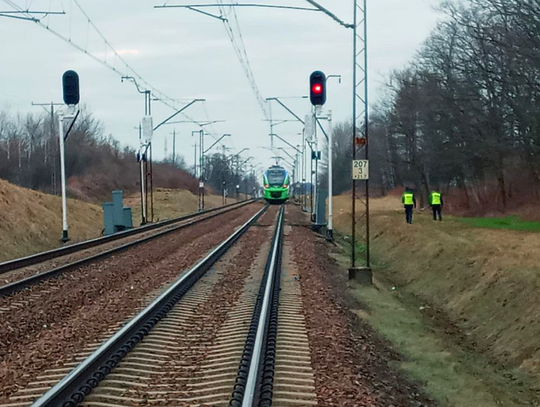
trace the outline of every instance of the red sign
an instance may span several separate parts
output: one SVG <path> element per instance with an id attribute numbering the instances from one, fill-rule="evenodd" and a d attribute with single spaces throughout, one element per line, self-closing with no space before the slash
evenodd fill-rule
<path id="1" fill-rule="evenodd" d="M 367 139 L 364 137 L 356 137 L 355 142 L 356 145 L 359 146 L 365 146 L 367 143 Z"/>

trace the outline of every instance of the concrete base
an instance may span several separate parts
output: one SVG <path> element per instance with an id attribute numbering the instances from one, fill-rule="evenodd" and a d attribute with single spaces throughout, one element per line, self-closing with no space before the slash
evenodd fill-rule
<path id="1" fill-rule="evenodd" d="M 326 239 L 327 241 L 332 242 L 334 241 L 333 230 L 331 229 L 326 229 Z"/>
<path id="2" fill-rule="evenodd" d="M 311 225 L 311 229 L 316 232 L 319 233 L 320 233 L 325 229 L 327 225 L 326 224 L 322 224 L 312 223 Z"/>
<path id="3" fill-rule="evenodd" d="M 365 267 L 356 267 L 354 268 L 349 268 L 349 280 L 354 280 L 360 284 L 365 285 L 373 285 L 373 277 L 371 268 Z"/>

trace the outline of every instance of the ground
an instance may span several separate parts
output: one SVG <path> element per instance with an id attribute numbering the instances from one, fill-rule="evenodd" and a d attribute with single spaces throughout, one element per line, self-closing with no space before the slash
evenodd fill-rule
<path id="1" fill-rule="evenodd" d="M 414 377 L 426 383 L 428 393 L 449 406 L 469 405 L 496 406 L 540 405 L 537 396 L 540 367 L 540 350 L 536 339 L 540 335 L 538 291 L 540 271 L 540 236 L 529 227 L 511 230 L 516 222 L 507 222 L 507 229 L 501 229 L 501 221 L 494 220 L 477 223 L 447 216 L 442 223 L 433 221 L 427 211 L 416 211 L 413 225 L 406 225 L 399 198 L 372 199 L 372 250 L 376 289 L 353 288 L 365 307 L 357 314 L 369 322 L 393 343 L 396 348 L 410 359 L 401 366 Z M 350 197 L 336 197 L 336 230 L 344 235 L 350 234 Z M 345 246 L 350 242 L 344 238 L 340 243 Z"/>
<path id="2" fill-rule="evenodd" d="M 0 248 L 0 262 L 56 248 L 61 246 L 62 226 L 61 197 L 19 187 L 0 179 Z M 69 235 L 72 243 L 97 237 L 102 234 L 103 226 L 102 209 L 100 205 L 74 199 L 68 199 L 68 211 Z M 156 189 L 154 196 L 155 221 L 181 216 L 198 210 L 198 197 L 187 190 L 178 190 Z M 136 226 L 140 224 L 140 199 L 139 194 L 125 198 L 124 205 L 132 207 L 133 219 Z M 206 208 L 212 208 L 223 205 L 221 197 L 209 194 L 206 198 Z M 232 203 L 237 200 L 229 199 L 226 203 Z"/>
<path id="3" fill-rule="evenodd" d="M 0 179 L 0 248 L 0 261 L 24 256 L 58 247 L 61 243 L 62 229 L 61 198 L 51 195 L 19 187 Z M 88 239 L 100 235 L 102 228 L 102 218 L 100 206 L 81 201 L 68 199 L 68 219 L 70 226 L 70 237 L 75 241 Z"/>
<path id="4" fill-rule="evenodd" d="M 309 335 L 313 367 L 316 373 L 317 392 L 319 406 L 390 407 L 390 406 L 411 407 L 433 406 L 437 404 L 426 396 L 418 383 L 407 380 L 395 367 L 401 358 L 387 343 L 352 311 L 360 306 L 352 291 L 348 289 L 347 268 L 340 265 L 330 254 L 338 255 L 341 251 L 310 230 L 309 225 L 309 217 L 292 204 L 288 207 L 288 221 L 293 227 L 288 239 L 297 266 L 303 294 L 304 307 Z"/>
<path id="5" fill-rule="evenodd" d="M 157 188 L 154 192 L 154 220 L 157 221 L 173 218 L 198 211 L 198 196 L 187 190 L 181 190 Z M 140 224 L 141 212 L 140 194 L 136 194 L 130 196 L 125 199 L 125 205 L 132 207 L 133 218 L 135 226 Z M 205 195 L 205 209 L 215 208 L 223 205 L 223 201 L 221 196 L 211 195 Z M 236 202 L 236 199 L 228 198 L 225 202 L 229 204 Z"/>
<path id="6" fill-rule="evenodd" d="M 299 235 L 307 231 L 306 225 L 294 230 L 296 256 L 302 256 L 296 248 L 311 245 L 324 268 L 322 277 L 307 276 L 301 282 L 326 294 L 326 289 L 332 287 L 328 301 L 335 304 L 338 297 L 348 299 L 339 308 L 349 318 L 345 325 L 357 326 L 352 342 L 365 339 L 367 323 L 399 353 L 393 353 L 386 344 L 359 360 L 358 364 L 383 363 L 383 372 L 394 374 L 394 368 L 410 376 L 412 382 L 404 381 L 405 389 L 415 389 L 415 383 L 421 383 L 429 397 L 409 402 L 428 403 L 428 398 L 433 398 L 442 406 L 508 406 L 539 405 L 540 349 L 536 341 L 540 334 L 540 303 L 538 299 L 540 280 L 540 237 L 537 223 L 524 221 L 516 217 L 468 219 L 446 216 L 442 223 L 432 221 L 428 211 L 416 211 L 413 225 L 406 225 L 399 198 L 372 199 L 372 247 L 375 287 L 348 285 L 345 279 L 350 218 L 350 196 L 336 197 L 335 229 L 338 233 L 337 247 L 331 250 L 339 266 L 323 263 L 318 253 L 332 249 L 310 234 Z M 0 261 L 58 247 L 61 233 L 61 199 L 57 197 L 17 187 L 0 180 Z M 99 236 L 102 228 L 101 206 L 69 199 L 70 237 L 75 241 Z M 198 197 L 186 191 L 157 190 L 155 196 L 155 220 L 173 217 L 198 210 Z M 126 204 L 133 206 L 134 220 L 138 218 L 138 195 L 126 198 Z M 207 197 L 207 208 L 221 205 L 221 197 Z M 325 302 L 321 300 L 309 306 L 314 312 Z M 370 355 L 381 353 L 382 361 Z"/>

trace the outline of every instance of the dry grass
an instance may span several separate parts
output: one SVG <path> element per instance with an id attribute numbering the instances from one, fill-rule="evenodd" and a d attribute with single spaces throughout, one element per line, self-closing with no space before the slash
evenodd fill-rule
<path id="1" fill-rule="evenodd" d="M 19 187 L 0 179 L 0 262 L 55 248 L 61 246 L 62 225 L 60 197 L 55 196 Z M 72 242 L 81 241 L 100 236 L 103 228 L 102 206 L 69 198 L 68 207 L 69 234 Z M 186 190 L 156 189 L 155 194 L 155 221 L 181 216 L 198 210 L 198 197 Z M 134 195 L 125 199 L 124 204 L 128 206 L 132 206 L 134 225 L 140 224 L 140 199 L 138 195 Z M 206 207 L 211 208 L 223 205 L 220 196 L 211 195 L 206 197 Z M 227 203 L 233 203 L 234 199 L 229 199 Z"/>
<path id="2" fill-rule="evenodd" d="M 62 226 L 61 201 L 59 197 L 19 187 L 0 179 L 0 261 L 29 255 L 37 252 L 55 248 L 61 245 Z M 68 219 L 70 227 L 69 233 L 72 241 L 78 241 L 100 236 L 102 229 L 102 211 L 99 206 L 75 200 L 68 199 Z"/>
<path id="3" fill-rule="evenodd" d="M 198 211 L 198 196 L 187 190 L 182 190 L 158 188 L 154 190 L 154 220 L 156 221 L 178 217 L 187 214 Z M 135 225 L 139 225 L 141 216 L 140 194 L 134 194 L 124 200 L 126 206 L 132 206 L 133 219 Z M 222 206 L 222 196 L 208 195 L 205 198 L 205 208 L 208 209 Z M 229 198 L 226 203 L 234 203 L 234 199 Z"/>
<path id="4" fill-rule="evenodd" d="M 504 230 L 470 228 L 455 219 L 448 218 L 442 223 L 432 221 L 427 211 L 415 214 L 414 225 L 406 225 L 399 198 L 372 199 L 372 240 L 373 253 L 378 264 L 377 271 L 396 283 L 400 289 L 419 297 L 423 300 L 440 308 L 461 327 L 478 347 L 496 360 L 510 368 L 519 368 L 529 373 L 540 375 L 540 347 L 537 342 L 540 335 L 540 249 L 540 235 L 536 233 Z M 350 197 L 336 197 L 337 214 L 335 224 L 336 230 L 344 234 L 350 234 Z"/>

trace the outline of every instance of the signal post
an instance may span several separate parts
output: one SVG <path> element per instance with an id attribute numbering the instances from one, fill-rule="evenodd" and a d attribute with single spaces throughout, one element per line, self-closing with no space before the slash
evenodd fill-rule
<path id="1" fill-rule="evenodd" d="M 62 114 L 59 115 L 59 147 L 60 153 L 61 175 L 62 209 L 63 230 L 62 233 L 62 242 L 66 243 L 69 239 L 68 230 L 67 201 L 66 175 L 65 166 L 65 142 L 79 114 L 79 109 L 75 113 L 76 106 L 80 102 L 79 77 L 75 71 L 69 70 L 64 73 L 62 78 L 63 90 L 63 98 L 64 102 L 68 107 L 70 113 L 66 115 Z M 64 132 L 64 119 L 71 119 L 71 122 L 67 132 Z"/>

